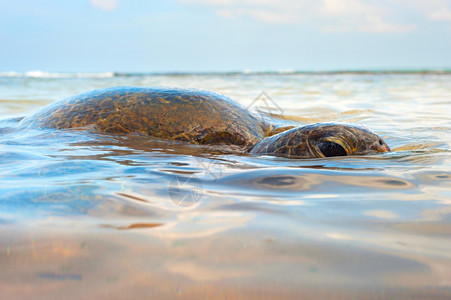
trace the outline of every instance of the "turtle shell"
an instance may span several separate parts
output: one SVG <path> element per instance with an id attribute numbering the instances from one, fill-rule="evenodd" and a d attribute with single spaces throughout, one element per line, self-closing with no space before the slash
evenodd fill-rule
<path id="1" fill-rule="evenodd" d="M 245 109 L 229 98 L 212 92 L 192 89 L 125 87 L 110 88 L 92 91 L 62 100 L 49 105 L 32 115 L 23 119 L 19 125 L 36 128 L 54 128 L 58 129 L 75 128 L 93 128 L 102 132 L 119 133 L 140 132 L 150 136 L 190 142 L 196 144 L 230 144 L 250 148 L 264 138 L 266 134 L 264 124 Z"/>

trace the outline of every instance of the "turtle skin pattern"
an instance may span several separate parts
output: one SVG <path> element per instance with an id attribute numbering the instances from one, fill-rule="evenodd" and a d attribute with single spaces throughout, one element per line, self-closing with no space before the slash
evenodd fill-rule
<path id="1" fill-rule="evenodd" d="M 266 138 L 252 149 L 250 153 L 257 154 L 280 156 L 291 158 L 321 158 L 335 156 L 361 155 L 381 153 L 390 151 L 388 145 L 378 135 L 363 127 L 359 127 L 348 124 L 322 123 L 318 123 L 294 128 L 286 131 Z"/>

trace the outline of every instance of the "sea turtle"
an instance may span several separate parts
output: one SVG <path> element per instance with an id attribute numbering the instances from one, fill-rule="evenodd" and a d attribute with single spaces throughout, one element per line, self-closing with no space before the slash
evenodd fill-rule
<path id="1" fill-rule="evenodd" d="M 252 154 L 259 154 L 281 156 L 292 158 L 306 158 L 371 154 L 390 151 L 386 143 L 378 136 L 367 129 L 351 125 L 323 123 L 297 127 L 291 126 L 281 127 L 268 120 L 257 117 L 229 98 L 213 92 L 194 89 L 162 88 L 157 87 L 116 87 L 96 90 L 68 98 L 46 106 L 34 114 L 20 121 L 19 126 L 23 127 L 64 129 L 69 128 L 89 128 L 106 133 L 121 133 L 138 132 L 149 136 L 189 142 L 194 144 L 217 145 L 232 145 Z"/>

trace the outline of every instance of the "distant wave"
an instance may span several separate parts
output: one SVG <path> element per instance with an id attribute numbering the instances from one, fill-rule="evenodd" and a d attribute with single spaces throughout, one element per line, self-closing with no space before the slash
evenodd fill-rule
<path id="1" fill-rule="evenodd" d="M 67 72 L 47 72 L 38 70 L 34 71 L 20 72 L 11 71 L 7 72 L 0 72 L 0 78 L 4 77 L 15 78 L 97 78 L 128 77 L 155 76 L 179 76 L 202 75 L 293 75 L 340 75 L 344 74 L 365 75 L 365 74 L 372 75 L 409 74 L 417 74 L 421 75 L 425 74 L 442 75 L 440 74 L 451 75 L 451 69 L 436 70 L 432 69 L 406 70 L 347 70 L 325 71 L 300 71 L 292 69 L 284 69 L 272 71 L 262 71 L 246 69 L 242 71 L 216 72 L 144 72 L 140 73 L 122 72 L 100 72 L 96 73 L 84 72 L 73 73 Z"/>
<path id="2" fill-rule="evenodd" d="M 283 69 L 275 71 L 262 71 L 246 69 L 241 72 L 230 72 L 224 74 L 237 74 L 262 75 L 288 75 L 292 74 L 319 75 L 324 75 L 347 74 L 367 74 L 376 75 L 380 74 L 384 75 L 389 74 L 451 74 L 451 69 L 441 69 L 437 70 L 433 69 L 422 69 L 416 70 L 412 69 L 402 70 L 345 70 L 323 71 L 302 71 L 291 69 Z"/>
<path id="3" fill-rule="evenodd" d="M 295 74 L 304 75 L 322 75 L 359 74 L 365 75 L 366 74 L 373 75 L 404 74 L 438 74 L 436 75 L 444 74 L 451 75 L 451 69 L 444 69 L 436 70 L 432 69 L 416 70 L 347 70 L 325 71 L 303 71 L 291 69 L 283 69 L 272 71 L 263 71 L 247 69 L 240 71 L 210 72 L 158 72 L 126 73 L 127 72 L 122 73 L 114 72 L 115 76 L 120 77 L 149 76 L 178 76 L 201 75 L 273 75 L 297 75 Z"/>
<path id="4" fill-rule="evenodd" d="M 21 72 L 10 71 L 8 72 L 0 72 L 0 77 L 23 78 L 110 78 L 115 76 L 114 72 L 87 73 L 74 73 L 52 72 L 48 72 L 37 70 L 33 71 Z"/>

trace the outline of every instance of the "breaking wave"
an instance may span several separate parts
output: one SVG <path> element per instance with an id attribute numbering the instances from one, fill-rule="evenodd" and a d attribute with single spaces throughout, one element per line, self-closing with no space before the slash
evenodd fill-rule
<path id="1" fill-rule="evenodd" d="M 75 73 L 53 72 L 48 72 L 37 70 L 32 70 L 34 71 L 20 72 L 11 71 L 5 72 L 0 72 L 0 77 L 23 78 L 108 78 L 116 76 L 114 72 L 107 72 L 91 73 L 87 72 L 79 73 Z"/>

